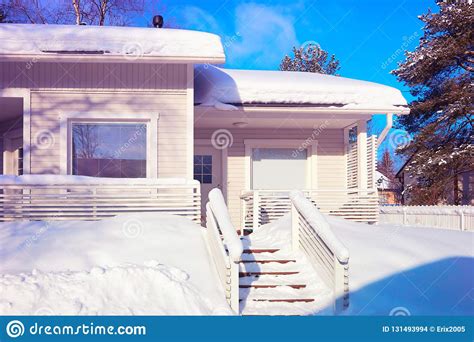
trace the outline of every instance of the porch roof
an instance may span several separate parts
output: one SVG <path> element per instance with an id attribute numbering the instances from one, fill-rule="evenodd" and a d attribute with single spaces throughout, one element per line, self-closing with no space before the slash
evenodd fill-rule
<path id="1" fill-rule="evenodd" d="M 346 112 L 366 114 L 373 113 L 408 114 L 407 102 L 399 90 L 395 88 L 375 83 L 336 76 L 301 72 L 224 69 L 207 65 L 198 65 L 195 70 L 195 104 L 204 107 L 213 107 L 218 110 L 240 110 L 244 107 L 260 108 L 268 110 L 269 108 L 283 110 L 287 108 L 302 110 L 308 112 Z"/>
<path id="2" fill-rule="evenodd" d="M 0 40 L 2 44 L 0 51 L 0 60 L 55 61 L 94 62 L 134 62 L 144 63 L 148 62 L 173 63 L 222 63 L 226 60 L 222 44 L 219 36 L 203 32 L 178 29 L 126 27 L 98 26 L 67 25 L 13 24 L 1 24 L 0 29 Z"/>

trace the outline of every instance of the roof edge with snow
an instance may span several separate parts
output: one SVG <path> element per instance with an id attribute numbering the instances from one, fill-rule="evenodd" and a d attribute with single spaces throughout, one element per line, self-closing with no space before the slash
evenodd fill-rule
<path id="1" fill-rule="evenodd" d="M 195 106 L 200 107 L 212 107 L 217 110 L 268 111 L 287 111 L 290 107 L 292 111 L 305 112 L 322 112 L 375 114 L 379 113 L 408 114 L 409 110 L 405 99 L 398 89 L 380 84 L 336 76 L 301 72 L 224 69 L 207 65 L 200 65 L 195 67 Z"/>
<path id="2" fill-rule="evenodd" d="M 225 62 L 225 56 L 220 37 L 214 34 L 196 31 L 176 29 L 128 27 L 94 26 L 60 25 L 10 24 L 0 24 L 0 40 L 2 44 L 0 48 L 0 61 L 45 61 L 88 62 L 120 62 L 125 63 L 136 62 L 183 63 L 203 63 L 220 64 Z"/>

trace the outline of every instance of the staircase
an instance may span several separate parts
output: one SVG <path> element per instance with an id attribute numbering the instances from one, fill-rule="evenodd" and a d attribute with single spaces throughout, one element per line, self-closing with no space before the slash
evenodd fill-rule
<path id="1" fill-rule="evenodd" d="M 332 292 L 317 276 L 302 254 L 274 248 L 249 248 L 244 250 L 240 264 L 239 281 L 240 314 L 245 315 L 305 315 L 318 313 L 324 308 L 328 306 L 332 298 Z"/>
<path id="2" fill-rule="evenodd" d="M 291 213 L 265 225 L 260 226 L 248 236 L 238 236 L 233 225 L 221 191 L 216 188 L 209 192 L 209 201 L 206 205 L 206 216 L 207 238 L 209 251 L 215 262 L 217 272 L 228 302 L 233 312 L 244 315 L 304 315 L 334 313 L 339 314 L 349 305 L 349 275 L 348 270 L 349 252 L 334 234 L 325 218 L 311 202 L 300 192 L 291 193 Z"/>

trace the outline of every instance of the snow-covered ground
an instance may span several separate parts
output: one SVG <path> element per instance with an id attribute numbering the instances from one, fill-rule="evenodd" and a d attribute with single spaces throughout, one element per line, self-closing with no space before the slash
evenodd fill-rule
<path id="1" fill-rule="evenodd" d="M 231 314 L 206 247 L 202 229 L 187 219 L 163 214 L 121 215 L 115 218 L 98 222 L 66 222 L 58 223 L 30 222 L 0 223 L 0 315 L 17 314 L 94 314 L 149 314 L 154 315 L 184 314 L 194 315 Z M 353 223 L 328 216 L 330 227 L 350 252 L 350 307 L 345 313 L 349 315 L 385 315 L 389 314 L 436 315 L 474 315 L 474 234 L 468 232 L 402 227 L 383 225 L 375 226 Z M 289 253 L 291 237 L 289 216 L 278 222 L 262 227 L 243 242 L 246 248 L 271 247 L 281 249 L 277 258 L 295 257 Z M 298 263 L 301 273 L 296 279 L 287 280 L 308 283 L 307 296 L 318 292 L 318 303 L 291 304 L 285 306 L 299 314 L 331 314 L 331 309 L 319 306 L 330 301 L 330 292 L 316 275 L 306 268 L 303 261 Z M 264 302 L 253 307 L 259 315 L 269 311 Z M 297 290 L 287 289 L 288 295 L 295 295 Z M 297 260 L 304 261 L 304 255 L 296 255 Z M 254 294 L 265 295 L 265 289 Z M 261 257 L 273 257 L 262 253 Z"/>
<path id="2" fill-rule="evenodd" d="M 390 225 L 371 225 L 355 223 L 327 215 L 331 228 L 342 243 L 348 248 L 350 255 L 349 267 L 350 281 L 350 307 L 343 313 L 349 315 L 383 315 L 396 314 L 427 315 L 474 315 L 474 233 L 426 228 L 422 229 Z M 249 237 L 246 244 L 253 247 L 264 246 L 273 246 L 284 251 L 290 249 L 291 233 L 290 215 L 287 215 L 278 221 L 264 226 Z M 326 302 L 328 293 L 322 291 L 320 279 L 314 278 L 314 284 L 321 289 L 312 292 L 318 293 L 318 298 Z M 307 312 L 313 308 L 306 304 L 295 304 L 297 310 Z M 313 307 L 319 310 L 318 314 L 332 314 L 330 308 L 324 309 Z"/>
<path id="3" fill-rule="evenodd" d="M 425 229 L 386 225 L 371 226 L 364 224 L 352 223 L 333 217 L 328 217 L 331 227 L 350 252 L 350 306 L 346 314 L 355 315 L 384 315 L 408 312 L 412 315 L 474 315 L 474 233 L 427 228 Z"/>
<path id="4" fill-rule="evenodd" d="M 64 222 L 60 223 L 30 222 L 0 223 L 0 315 L 33 314 L 102 315 L 107 314 L 194 315 L 231 314 L 206 247 L 202 229 L 187 219 L 175 216 L 159 214 L 141 214 L 137 215 L 125 215 L 98 222 Z"/>

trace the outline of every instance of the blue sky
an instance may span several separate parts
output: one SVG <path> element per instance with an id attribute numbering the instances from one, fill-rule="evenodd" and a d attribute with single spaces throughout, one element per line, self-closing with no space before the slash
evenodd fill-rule
<path id="1" fill-rule="evenodd" d="M 341 63 L 340 75 L 344 76 L 387 84 L 401 89 L 408 100 L 412 99 L 407 91 L 390 73 L 404 57 L 404 50 L 414 50 L 422 33 L 422 23 L 417 17 L 429 9 L 437 10 L 435 0 L 349 0 L 327 1 L 318 0 L 284 1 L 217 1 L 165 0 L 160 2 L 165 20 L 177 27 L 212 32 L 221 36 L 226 50 L 227 60 L 226 67 L 252 69 L 277 69 L 282 58 L 291 52 L 292 46 L 299 46 L 309 41 L 317 42 L 322 48 L 337 56 Z M 376 131 L 380 131 L 384 124 L 384 118 L 378 117 L 374 119 Z"/>

